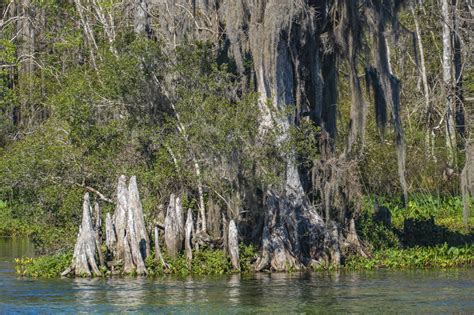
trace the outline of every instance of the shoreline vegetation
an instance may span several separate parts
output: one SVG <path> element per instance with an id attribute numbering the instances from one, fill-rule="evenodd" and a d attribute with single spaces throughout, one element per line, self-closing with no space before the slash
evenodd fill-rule
<path id="1" fill-rule="evenodd" d="M 474 267 L 474 245 L 468 245 L 452 247 L 446 243 L 432 247 L 416 247 L 404 249 L 386 249 L 373 252 L 370 258 L 358 256 L 352 257 L 342 265 L 338 266 L 329 265 L 325 266 L 321 265 L 287 272 L 296 272 L 313 271 L 317 272 L 378 270 L 383 269 L 432 269 L 439 268 L 443 269 L 459 267 Z M 174 259 L 167 260 L 168 267 L 166 268 L 158 261 L 151 258 L 146 261 L 146 265 L 148 272 L 147 277 L 157 277 L 168 275 L 186 276 L 191 275 L 220 275 L 236 273 L 246 274 L 255 272 L 251 262 L 256 258 L 256 252 L 251 248 L 246 248 L 248 256 L 241 263 L 241 270 L 237 271 L 233 269 L 230 261 L 222 250 L 211 251 L 207 250 L 193 253 L 197 258 L 191 265 L 187 262 L 186 257 L 181 255 Z M 55 278 L 60 277 L 62 272 L 70 265 L 72 254 L 58 254 L 33 258 L 24 257 L 16 259 L 16 271 L 19 276 L 38 278 Z M 128 275 L 120 274 L 115 274 L 102 270 L 99 277 L 120 276 L 137 276 L 135 272 Z M 241 243 L 241 249 L 245 248 Z"/>
<path id="2" fill-rule="evenodd" d="M 406 208 L 400 207 L 397 201 L 390 202 L 381 200 L 379 207 L 383 207 L 389 211 L 390 223 L 373 212 L 373 200 L 366 199 L 360 216 L 357 221 L 357 231 L 362 241 L 369 250 L 368 256 L 354 255 L 350 256 L 340 265 L 333 265 L 329 263 L 308 266 L 300 270 L 289 269 L 288 272 L 313 271 L 319 272 L 330 271 L 354 271 L 388 269 L 422 269 L 435 268 L 474 267 L 474 234 L 471 229 L 466 229 L 462 221 L 462 201 L 458 197 L 440 198 L 425 195 L 414 197 Z M 183 252 L 172 258 L 163 249 L 163 260 L 156 259 L 154 246 L 149 256 L 144 261 L 148 277 L 158 277 L 166 275 L 186 276 L 191 275 L 221 275 L 239 272 L 244 274 L 255 272 L 254 265 L 259 254 L 254 246 L 240 243 L 239 248 L 240 257 L 238 270 L 234 268 L 227 253 L 221 249 L 210 249 L 194 250 L 191 263 Z M 37 257 L 20 257 L 16 259 L 16 271 L 19 276 L 46 278 L 60 277 L 62 272 L 70 266 L 73 256 L 71 251 L 64 250 L 54 254 L 41 255 Z M 121 270 L 122 266 L 118 266 L 115 272 L 102 268 L 97 276 L 104 277 L 124 275 Z M 102 246 L 103 255 L 107 255 L 107 248 Z M 138 276 L 134 271 L 127 276 Z"/>

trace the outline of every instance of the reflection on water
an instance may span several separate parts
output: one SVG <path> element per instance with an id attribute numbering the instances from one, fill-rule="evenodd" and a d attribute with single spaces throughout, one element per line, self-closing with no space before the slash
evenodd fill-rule
<path id="1" fill-rule="evenodd" d="M 433 270 L 429 271 L 378 271 L 374 272 L 318 274 L 314 273 L 235 275 L 215 277 L 166 277 L 158 279 L 136 278 L 84 279 L 31 279 L 17 278 L 14 273 L 13 257 L 32 254 L 33 250 L 28 241 L 0 239 L 0 314 L 13 312 L 40 313 L 60 312 L 65 313 L 85 312 L 89 313 L 152 312 L 179 313 L 307 313 L 335 311 L 340 312 L 409 312 L 442 313 L 449 312 L 474 313 L 474 269 Z"/>

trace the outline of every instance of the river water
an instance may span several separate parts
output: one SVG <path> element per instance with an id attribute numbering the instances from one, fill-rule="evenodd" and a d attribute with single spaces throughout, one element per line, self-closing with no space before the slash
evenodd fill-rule
<path id="1" fill-rule="evenodd" d="M 14 269 L 14 257 L 33 254 L 33 248 L 27 240 L 0 239 L 0 314 L 21 313 L 121 313 L 125 312 L 148 313 L 204 313 L 208 314 L 259 313 L 325 313 L 329 312 L 384 313 L 474 313 L 474 269 L 427 270 L 403 271 L 383 271 L 321 274 L 323 273 L 261 274 L 246 276 L 237 275 L 214 277 L 191 277 L 183 278 L 169 277 L 157 279 L 136 278 L 82 279 L 32 279 L 16 277 Z"/>

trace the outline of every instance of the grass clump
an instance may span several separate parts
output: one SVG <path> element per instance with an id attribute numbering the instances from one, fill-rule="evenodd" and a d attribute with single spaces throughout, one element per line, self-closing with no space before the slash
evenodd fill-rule
<path id="1" fill-rule="evenodd" d="M 59 277 L 62 272 L 70 265 L 72 257 L 72 253 L 64 253 L 60 254 L 50 255 L 41 256 L 34 258 L 25 257 L 16 259 L 16 270 L 17 274 L 22 276 L 31 277 L 52 278 Z"/>

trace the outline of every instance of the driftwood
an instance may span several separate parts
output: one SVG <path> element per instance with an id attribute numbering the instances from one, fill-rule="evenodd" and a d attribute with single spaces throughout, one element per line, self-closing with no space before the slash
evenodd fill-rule
<path id="1" fill-rule="evenodd" d="M 82 223 L 80 227 L 74 251 L 72 263 L 73 264 L 60 275 L 65 276 L 72 273 L 76 275 L 99 276 L 101 275 L 98 266 L 96 258 L 97 253 L 96 238 L 92 222 L 90 201 L 88 192 L 84 195 L 83 206 L 83 212 Z"/>
<path id="2" fill-rule="evenodd" d="M 233 268 L 236 270 L 240 270 L 239 255 L 238 231 L 234 220 L 231 220 L 229 224 L 228 243 L 228 248 L 229 254 Z"/>
<path id="3" fill-rule="evenodd" d="M 188 208 L 187 218 L 185 226 L 185 249 L 186 257 L 189 262 L 192 261 L 193 256 L 192 249 L 192 236 L 194 233 L 194 224 L 192 214 L 192 210 Z"/>
<path id="4" fill-rule="evenodd" d="M 173 257 L 176 257 L 181 250 L 183 245 L 184 237 L 184 225 L 182 211 L 181 199 L 173 194 L 170 197 L 170 201 L 167 209 L 167 213 L 165 219 L 165 243 L 168 254 Z"/>

